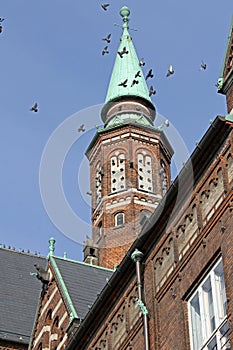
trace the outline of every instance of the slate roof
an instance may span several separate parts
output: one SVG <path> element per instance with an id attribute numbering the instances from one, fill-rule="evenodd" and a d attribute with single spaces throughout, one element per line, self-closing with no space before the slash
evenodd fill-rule
<path id="1" fill-rule="evenodd" d="M 46 258 L 41 257 L 8 249 L 0 248 L 0 339 L 19 342 L 26 344 L 28 344 L 32 330 L 41 288 L 41 282 L 34 276 L 30 275 L 30 272 L 36 272 L 33 264 L 38 264 L 45 268 L 46 264 Z"/>
<path id="2" fill-rule="evenodd" d="M 97 296 L 102 290 L 112 275 L 113 274 L 113 270 L 103 268 L 91 265 L 84 263 L 56 257 L 53 258 L 59 271 L 75 310 L 78 317 L 83 319 L 97 298 Z"/>

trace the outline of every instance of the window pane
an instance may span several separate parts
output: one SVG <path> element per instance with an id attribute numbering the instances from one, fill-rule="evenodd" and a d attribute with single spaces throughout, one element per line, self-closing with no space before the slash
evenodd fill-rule
<path id="1" fill-rule="evenodd" d="M 221 349 L 224 350 L 230 349 L 229 332 L 229 327 L 227 321 L 220 330 L 220 337 Z"/>
<path id="2" fill-rule="evenodd" d="M 224 278 L 223 267 L 222 262 L 220 262 L 214 271 L 215 275 L 216 291 L 216 295 L 218 306 L 218 315 L 220 320 L 222 320 L 226 315 L 226 308 L 227 304 L 226 295 Z"/>
<path id="3" fill-rule="evenodd" d="M 196 350 L 200 349 L 202 342 L 202 336 L 201 321 L 200 310 L 199 297 L 199 293 L 197 292 L 190 302 L 191 308 L 191 314 L 192 332 L 193 346 L 194 350 Z"/>
<path id="4" fill-rule="evenodd" d="M 207 349 L 210 350 L 217 350 L 218 349 L 217 345 L 217 341 L 215 336 L 207 346 Z"/>
<path id="5" fill-rule="evenodd" d="M 215 317 L 214 312 L 213 299 L 211 283 L 210 276 L 203 285 L 202 290 L 203 288 L 203 299 L 204 313 L 205 321 L 207 336 L 211 334 L 215 328 Z"/>

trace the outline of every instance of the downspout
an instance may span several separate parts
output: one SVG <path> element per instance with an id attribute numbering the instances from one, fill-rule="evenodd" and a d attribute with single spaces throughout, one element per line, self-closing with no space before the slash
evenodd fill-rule
<path id="1" fill-rule="evenodd" d="M 149 350 L 149 341 L 148 322 L 148 311 L 144 303 L 143 304 L 142 293 L 142 285 L 141 278 L 140 263 L 143 257 L 143 253 L 141 252 L 137 249 L 134 249 L 136 250 L 132 253 L 131 258 L 136 265 L 137 286 L 138 296 L 137 303 L 140 308 L 143 315 L 144 333 L 145 346 L 145 350 Z"/>

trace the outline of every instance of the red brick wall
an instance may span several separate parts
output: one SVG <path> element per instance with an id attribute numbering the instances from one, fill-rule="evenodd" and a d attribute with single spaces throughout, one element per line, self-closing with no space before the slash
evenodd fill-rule
<path id="1" fill-rule="evenodd" d="M 28 344 L 22 344 L 15 342 L 5 341 L 1 339 L 0 342 L 0 350 L 26 350 L 28 348 Z"/>

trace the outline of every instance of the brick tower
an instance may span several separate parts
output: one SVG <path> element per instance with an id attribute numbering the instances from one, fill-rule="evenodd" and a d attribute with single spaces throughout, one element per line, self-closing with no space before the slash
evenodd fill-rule
<path id="1" fill-rule="evenodd" d="M 129 247 L 140 232 L 141 225 L 150 215 L 154 211 L 170 184 L 170 163 L 173 152 L 171 147 L 162 130 L 154 128 L 153 123 L 156 113 L 150 98 L 148 88 L 128 30 L 129 17 L 130 12 L 127 7 L 123 7 L 120 12 L 123 19 L 123 30 L 105 102 L 101 112 L 101 117 L 104 124 L 104 128 L 99 128 L 87 150 L 86 154 L 90 163 L 90 171 L 92 199 L 92 238 L 86 240 L 84 247 L 84 261 L 111 268 L 120 263 Z"/>

